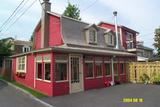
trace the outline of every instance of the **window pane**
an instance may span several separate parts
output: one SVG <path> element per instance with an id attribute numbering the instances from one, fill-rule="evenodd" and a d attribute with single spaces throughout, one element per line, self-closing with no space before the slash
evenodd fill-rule
<path id="1" fill-rule="evenodd" d="M 95 64 L 96 68 L 96 75 L 95 73 L 96 77 L 98 76 L 102 76 L 102 70 L 101 63 L 97 63 Z"/>
<path id="2" fill-rule="evenodd" d="M 96 41 L 96 31 L 94 30 L 90 30 L 89 33 L 89 41 L 95 43 Z"/>
<path id="3" fill-rule="evenodd" d="M 42 79 L 42 63 L 37 63 L 37 78 Z"/>
<path id="4" fill-rule="evenodd" d="M 45 63 L 45 80 L 50 80 L 50 63 Z"/>
<path id="5" fill-rule="evenodd" d="M 122 75 L 125 71 L 124 72 L 125 68 L 125 64 L 123 63 L 120 64 L 121 69 L 121 73 Z"/>
<path id="6" fill-rule="evenodd" d="M 56 81 L 65 80 L 67 80 L 67 63 L 56 63 Z"/>
<path id="7" fill-rule="evenodd" d="M 114 63 L 114 74 L 118 74 L 118 64 L 116 63 Z"/>
<path id="8" fill-rule="evenodd" d="M 105 75 L 110 75 L 111 71 L 110 73 L 110 63 L 105 63 Z"/>
<path id="9" fill-rule="evenodd" d="M 86 77 L 93 77 L 93 63 L 85 63 L 86 71 Z"/>

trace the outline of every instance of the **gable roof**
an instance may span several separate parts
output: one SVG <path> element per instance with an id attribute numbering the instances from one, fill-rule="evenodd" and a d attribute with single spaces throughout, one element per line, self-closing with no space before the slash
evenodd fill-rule
<path id="1" fill-rule="evenodd" d="M 134 32 L 138 34 L 140 33 L 130 28 L 123 25 L 118 24 L 118 27 L 120 27 L 126 30 L 128 30 L 132 32 Z M 113 25 L 114 27 L 114 24 L 109 22 L 102 21 L 97 24 L 98 26 L 103 23 L 110 24 L 108 25 Z"/>

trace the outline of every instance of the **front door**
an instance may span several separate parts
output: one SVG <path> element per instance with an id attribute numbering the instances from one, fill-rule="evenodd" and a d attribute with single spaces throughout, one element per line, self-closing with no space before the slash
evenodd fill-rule
<path id="1" fill-rule="evenodd" d="M 83 77 L 82 62 L 82 56 L 80 55 L 70 55 L 70 62 L 69 60 L 70 64 L 69 63 L 70 68 L 69 66 L 70 70 L 69 69 L 70 73 L 69 71 L 70 76 L 70 93 L 75 93 L 81 91 L 83 91 Z"/>

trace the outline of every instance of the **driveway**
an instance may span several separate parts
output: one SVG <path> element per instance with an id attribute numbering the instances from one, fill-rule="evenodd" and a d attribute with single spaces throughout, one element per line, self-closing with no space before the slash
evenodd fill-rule
<path id="1" fill-rule="evenodd" d="M 45 107 L 44 105 L 30 97 L 30 96 L 16 89 L 11 86 L 9 86 L 9 85 L 5 83 L 0 80 L 0 107 Z"/>
<path id="2" fill-rule="evenodd" d="M 114 86 L 108 88 L 98 89 L 91 90 L 74 94 L 67 95 L 63 96 L 46 98 L 42 99 L 43 100 L 56 107 L 159 107 L 160 105 L 160 86 L 156 85 L 152 85 L 134 84 L 124 84 L 120 85 Z M 123 98 L 138 98 L 143 99 L 143 102 L 133 102 L 127 103 L 129 102 L 122 102 Z"/>

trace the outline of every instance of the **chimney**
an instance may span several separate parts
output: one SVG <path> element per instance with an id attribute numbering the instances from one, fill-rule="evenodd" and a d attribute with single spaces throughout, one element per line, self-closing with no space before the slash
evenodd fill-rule
<path id="1" fill-rule="evenodd" d="M 41 3 L 42 7 L 42 11 L 41 22 L 41 48 L 47 48 L 48 47 L 49 37 L 49 14 L 48 16 L 47 11 L 50 11 L 51 9 L 51 2 L 50 4 L 49 0 L 43 0 L 42 5 Z"/>
<path id="2" fill-rule="evenodd" d="M 120 45 L 119 47 L 119 39 L 118 32 L 117 19 L 117 11 L 115 11 L 113 12 L 114 18 L 115 29 L 116 35 L 116 47 L 114 48 L 119 49 Z"/>

